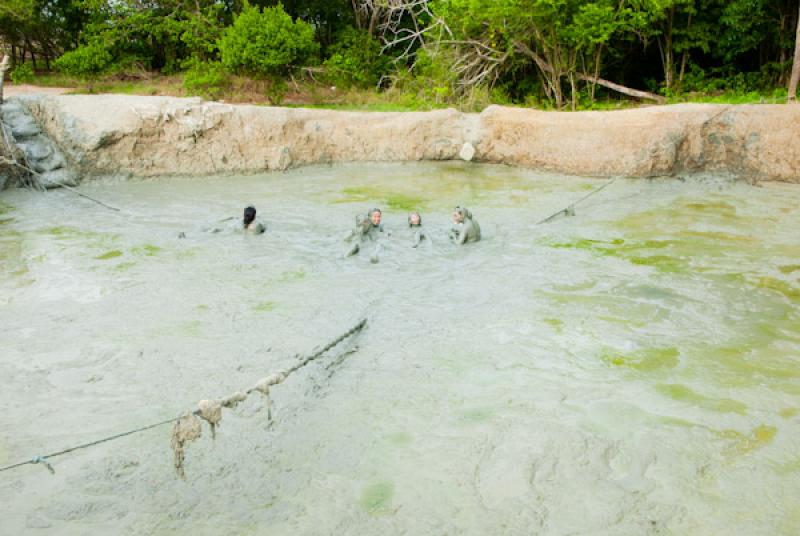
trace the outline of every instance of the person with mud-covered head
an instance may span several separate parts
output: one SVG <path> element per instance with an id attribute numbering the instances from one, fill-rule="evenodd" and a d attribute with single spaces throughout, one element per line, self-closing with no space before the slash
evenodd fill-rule
<path id="1" fill-rule="evenodd" d="M 421 215 L 417 211 L 409 213 L 408 218 L 408 225 L 413 234 L 412 237 L 412 247 L 417 248 L 422 240 L 428 238 L 422 226 L 422 222 Z"/>
<path id="2" fill-rule="evenodd" d="M 345 254 L 346 257 L 354 255 L 360 251 L 360 244 L 366 240 L 377 241 L 381 238 L 384 232 L 384 228 L 382 224 L 382 214 L 381 210 L 377 208 L 373 208 L 367 213 L 366 217 L 356 216 L 356 226 L 345 240 L 353 242 Z M 372 256 L 372 263 L 378 262 L 378 254 L 381 248 L 381 244 L 377 244 L 374 252 Z"/>
<path id="3" fill-rule="evenodd" d="M 454 208 L 453 217 L 453 226 L 450 232 L 450 238 L 455 244 L 462 245 L 469 242 L 478 242 L 481 238 L 481 233 L 479 224 L 473 217 L 472 213 L 465 207 L 458 206 Z"/>

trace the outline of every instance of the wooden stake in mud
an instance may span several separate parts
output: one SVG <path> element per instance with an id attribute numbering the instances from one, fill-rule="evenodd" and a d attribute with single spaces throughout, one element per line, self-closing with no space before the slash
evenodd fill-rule
<path id="1" fill-rule="evenodd" d="M 4 55 L 2 62 L 0 62 L 0 105 L 2 105 L 4 101 L 3 98 L 3 89 L 5 73 L 10 69 L 10 60 L 8 55 Z"/>

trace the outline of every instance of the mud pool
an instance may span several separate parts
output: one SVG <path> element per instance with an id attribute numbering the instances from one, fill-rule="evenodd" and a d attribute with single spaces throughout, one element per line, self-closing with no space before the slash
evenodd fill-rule
<path id="1" fill-rule="evenodd" d="M 41 534 L 798 534 L 800 525 L 800 189 L 775 183 L 755 187 L 711 177 L 676 181 L 621 180 L 578 207 L 576 216 L 536 227 L 535 222 L 599 186 L 603 181 L 536 174 L 515 168 L 448 164 L 325 166 L 260 176 L 91 183 L 82 190 L 124 210 L 118 215 L 66 192 L 7 191 L 0 194 L 0 404 L 0 466 L 170 417 L 204 399 L 225 395 L 293 362 L 294 357 L 337 336 L 364 315 L 370 323 L 361 336 L 273 390 L 275 423 L 268 429 L 264 409 L 254 400 L 225 415 L 215 443 L 208 432 L 188 449 L 185 483 L 174 475 L 167 427 L 54 459 L 56 476 L 35 465 L 0 474 L 0 534 Z M 354 214 L 384 206 L 384 221 L 393 234 L 377 265 L 368 256 L 340 259 Z M 262 236 L 205 234 L 202 229 L 254 202 L 269 230 Z M 471 207 L 482 227 L 484 241 L 457 249 L 446 242 L 451 207 L 459 202 Z M 420 209 L 433 242 L 412 250 L 405 222 L 409 209 Z"/>

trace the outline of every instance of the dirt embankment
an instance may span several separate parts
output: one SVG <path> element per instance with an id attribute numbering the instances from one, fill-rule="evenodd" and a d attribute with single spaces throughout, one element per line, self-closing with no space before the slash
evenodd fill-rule
<path id="1" fill-rule="evenodd" d="M 273 170 L 310 164 L 361 161 L 445 160 L 473 156 L 474 161 L 510 164 L 563 173 L 605 177 L 616 176 L 650 177 L 709 171 L 727 173 L 747 179 L 800 182 L 800 105 L 722 105 L 690 104 L 605 112 L 557 113 L 493 106 L 478 114 L 467 114 L 452 110 L 388 113 L 279 108 L 204 102 L 198 99 L 106 95 L 94 96 L 30 96 L 24 102 L 85 174 L 129 173 L 137 176 L 182 175 Z"/>

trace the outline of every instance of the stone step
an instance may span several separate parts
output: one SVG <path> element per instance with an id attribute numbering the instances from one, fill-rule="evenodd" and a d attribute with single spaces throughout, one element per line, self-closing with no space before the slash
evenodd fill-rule
<path id="1" fill-rule="evenodd" d="M 38 136 L 27 141 L 16 143 L 24 152 L 29 162 L 46 159 L 52 155 L 54 151 L 50 141 L 41 136 Z"/>
<path id="2" fill-rule="evenodd" d="M 59 153 L 52 153 L 49 157 L 39 160 L 32 160 L 28 162 L 34 171 L 41 173 L 49 172 L 58 169 L 63 168 L 66 164 L 64 157 Z"/>
<path id="3" fill-rule="evenodd" d="M 43 173 L 39 175 L 38 179 L 43 186 L 48 189 L 52 189 L 64 186 L 68 186 L 73 187 L 78 185 L 78 177 L 76 172 L 65 168 L 55 170 Z"/>
<path id="4" fill-rule="evenodd" d="M 15 122 L 8 122 L 7 124 L 10 128 L 11 132 L 15 139 L 22 140 L 36 136 L 41 133 L 41 130 L 32 118 L 23 116 L 22 120 Z"/>

